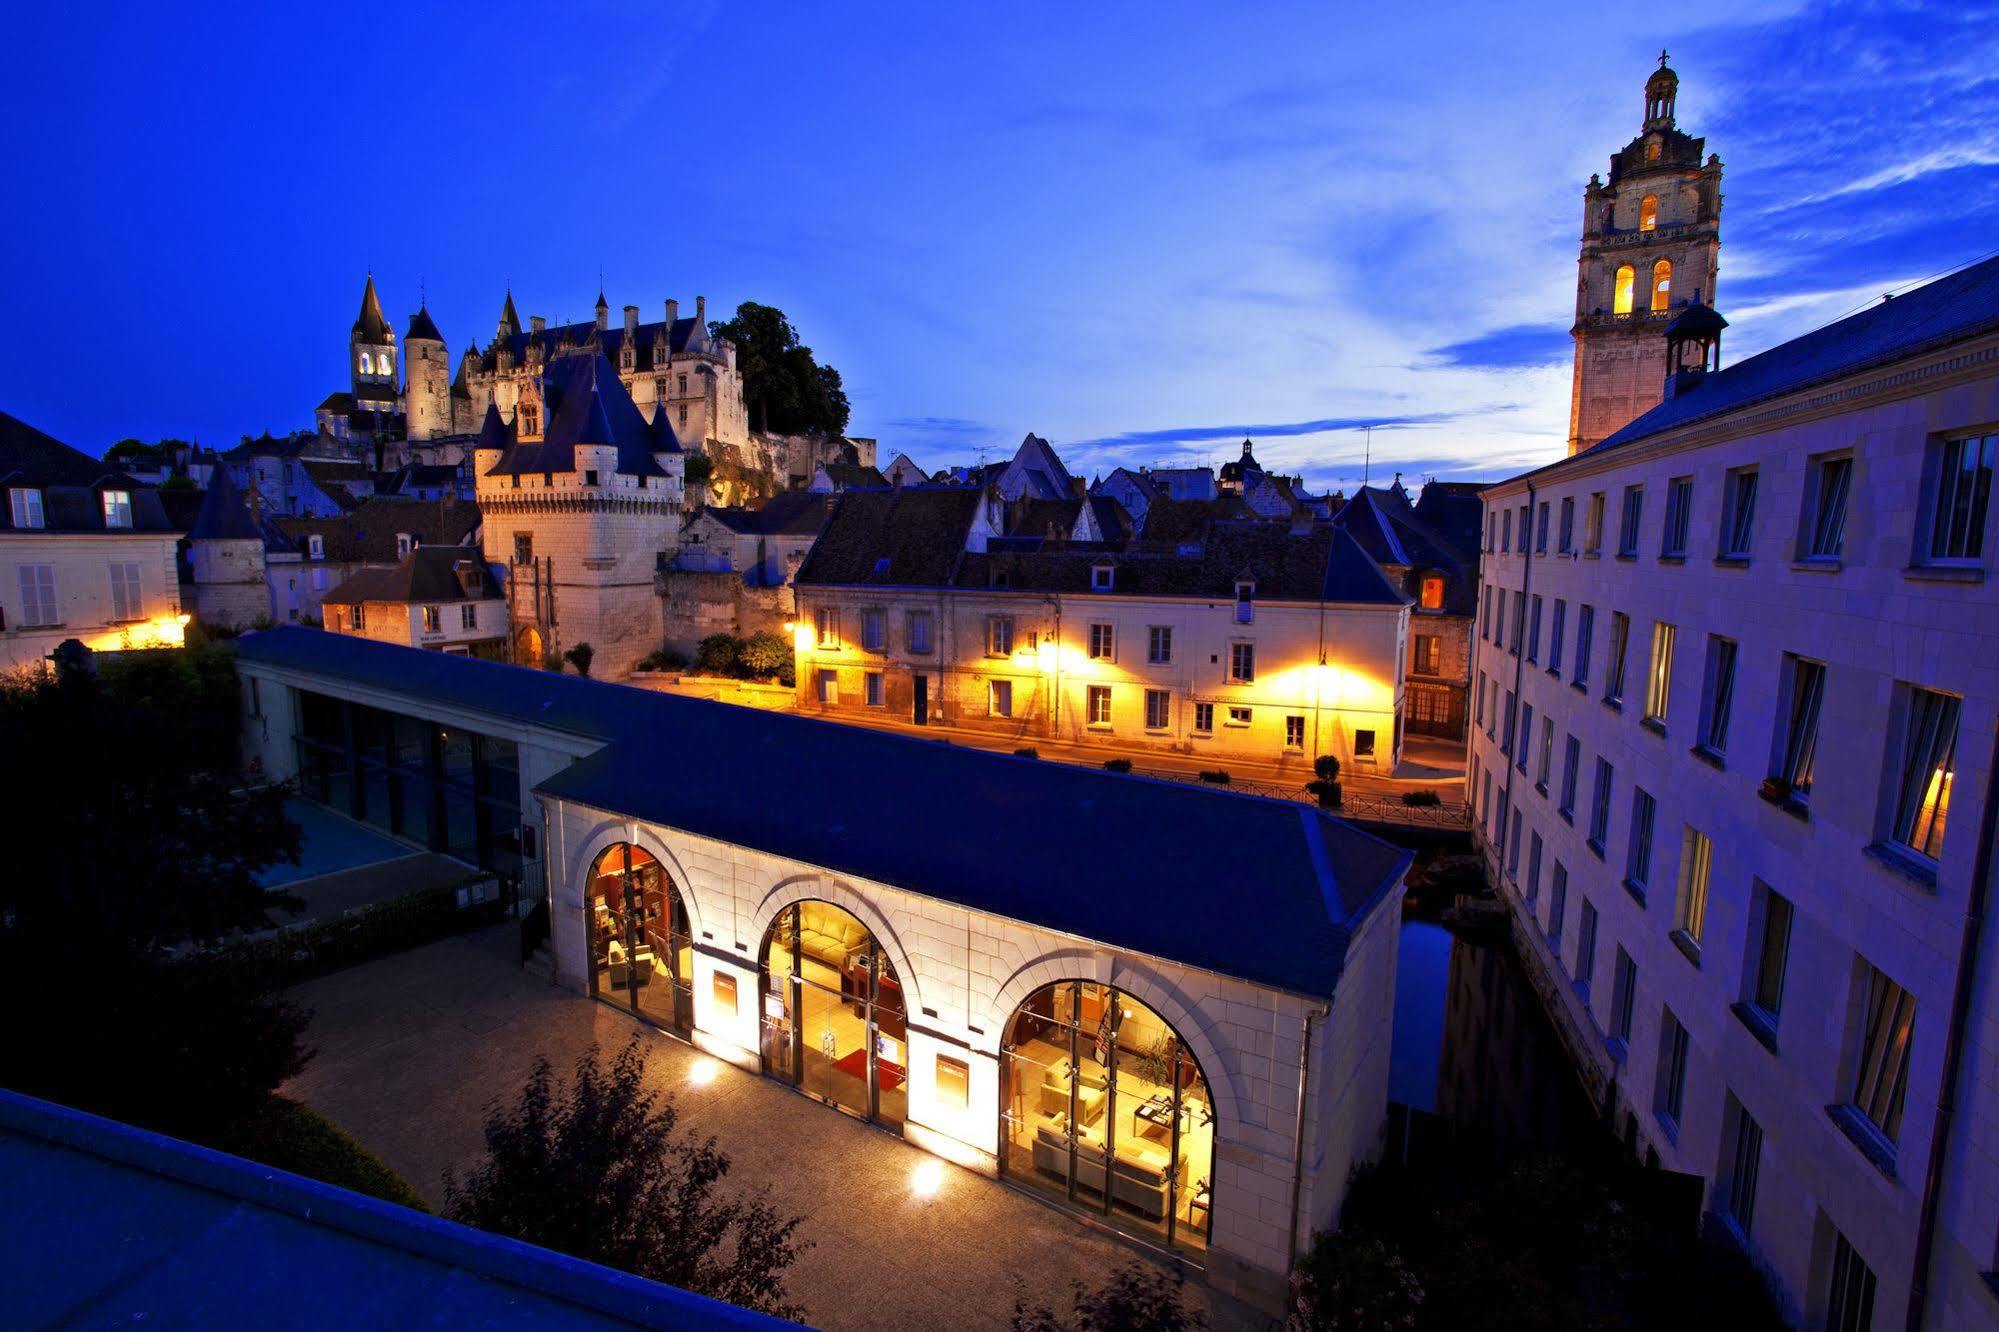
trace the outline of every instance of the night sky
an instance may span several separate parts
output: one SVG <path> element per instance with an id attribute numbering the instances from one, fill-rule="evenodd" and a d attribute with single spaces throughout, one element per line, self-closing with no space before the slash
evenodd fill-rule
<path id="1" fill-rule="evenodd" d="M 361 4 L 247 11 L 39 6 L 15 15 L 6 107 L 10 133 L 0 407 L 91 453 L 126 435 L 232 445 L 242 433 L 307 427 L 317 401 L 345 384 L 346 338 L 370 267 L 400 335 L 423 290 L 452 353 L 490 337 L 509 282 L 522 314 L 586 320 L 598 290 L 656 320 L 665 298 L 707 295 L 712 318 L 749 298 L 780 306 L 847 381 L 859 433 L 930 468 L 1009 452 L 1027 430 L 1051 438 L 1075 470 L 1221 460 L 1251 433 L 1261 461 L 1330 488 L 1358 479 L 1362 423 L 1373 421 L 1376 473 L 1498 478 L 1563 452 L 1581 187 L 1640 128 L 1642 84 L 1665 46 L 1680 76 L 1679 123 L 1725 160 L 1721 292 L 1730 361 L 1999 247 L 1999 7 L 1741 6 L 823 6 L 586 4 L 556 6 Z"/>

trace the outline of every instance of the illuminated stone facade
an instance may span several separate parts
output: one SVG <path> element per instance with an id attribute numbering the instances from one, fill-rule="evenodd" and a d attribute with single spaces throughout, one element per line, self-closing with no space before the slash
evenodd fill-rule
<path id="1" fill-rule="evenodd" d="M 1604 438 L 1659 402 L 1666 367 L 1661 329 L 1693 298 L 1713 305 L 1718 269 L 1721 162 L 1717 154 L 1701 159 L 1706 141 L 1676 129 L 1674 110 L 1679 77 L 1662 62 L 1646 83 L 1642 133 L 1611 158 L 1608 181 L 1593 175 L 1586 189 L 1573 335 L 1575 351 L 1568 450 L 1572 455 Z"/>

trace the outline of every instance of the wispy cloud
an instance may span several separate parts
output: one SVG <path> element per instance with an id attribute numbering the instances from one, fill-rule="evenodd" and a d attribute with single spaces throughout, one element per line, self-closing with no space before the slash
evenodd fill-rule
<path id="1" fill-rule="evenodd" d="M 1556 323 L 1511 325 L 1491 330 L 1471 338 L 1432 349 L 1429 355 L 1443 365 L 1473 369 L 1508 369 L 1561 363 L 1569 358 L 1572 346 L 1568 339 L 1566 326 Z"/>
<path id="2" fill-rule="evenodd" d="M 1908 183 L 1933 174 L 1969 167 L 1999 166 L 1999 145 L 1974 145 L 1941 147 L 1872 172 L 1856 180 L 1795 200 L 1798 205 L 1819 203 L 1851 195 L 1864 194 Z"/>
<path id="3" fill-rule="evenodd" d="M 1315 435 L 1372 428 L 1382 430 L 1448 423 L 1476 412 L 1505 409 L 1484 408 L 1400 415 L 1339 417 L 1293 422 L 1174 427 L 1130 432 L 1075 442 L 1064 447 L 1110 450 L 1176 444 L 1194 444 L 1223 440 L 1270 438 Z"/>

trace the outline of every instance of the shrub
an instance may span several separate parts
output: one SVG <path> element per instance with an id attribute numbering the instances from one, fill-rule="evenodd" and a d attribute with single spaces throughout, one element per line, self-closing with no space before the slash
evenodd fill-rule
<path id="1" fill-rule="evenodd" d="M 1329 782 L 1337 781 L 1341 772 L 1341 763 L 1335 755 L 1322 755 L 1314 760 L 1314 771 L 1318 779 Z"/>
<path id="2" fill-rule="evenodd" d="M 259 1163 L 421 1211 L 429 1210 L 411 1185 L 372 1153 L 318 1112 L 290 1098 L 273 1096 L 219 1141 L 222 1149 Z"/>
<path id="3" fill-rule="evenodd" d="M 1209 1326 L 1205 1315 L 1186 1305 L 1184 1276 L 1176 1269 L 1171 1276 L 1134 1259 L 1112 1273 L 1095 1291 L 1080 1282 L 1073 1283 L 1072 1318 L 1061 1318 L 1045 1305 L 1028 1308 L 1024 1294 L 1017 1287 L 1010 1323 L 1011 1332 L 1187 1332 Z"/>
<path id="4" fill-rule="evenodd" d="M 686 456 L 684 468 L 684 483 L 689 486 L 705 484 L 712 476 L 714 465 L 712 458 L 703 453 L 692 453 Z"/>
<path id="5" fill-rule="evenodd" d="M 768 630 L 751 636 L 741 644 L 738 659 L 741 667 L 746 673 L 759 678 L 772 678 L 781 676 L 787 668 L 795 668 L 795 655 L 791 642 L 783 635 Z"/>
<path id="6" fill-rule="evenodd" d="M 580 642 L 563 654 L 563 659 L 573 666 L 580 677 L 589 678 L 591 671 L 591 664 L 594 657 L 594 650 L 588 642 Z"/>
<path id="7" fill-rule="evenodd" d="M 318 921 L 251 942 L 227 946 L 218 955 L 229 963 L 255 968 L 274 983 L 287 987 L 368 961 L 426 945 L 466 930 L 491 923 L 501 908 L 497 902 L 467 909 L 457 905 L 455 884 L 417 890 L 333 919 Z"/>
<path id="8" fill-rule="evenodd" d="M 1392 1332 L 1417 1326 L 1424 1298 L 1422 1283 L 1397 1249 L 1379 1238 L 1322 1231 L 1315 1236 L 1311 1249 L 1298 1264 L 1295 1279 L 1296 1300 L 1286 1324 L 1294 1332 Z"/>
<path id="9" fill-rule="evenodd" d="M 1035 747 L 1030 746 L 1018 748 L 1014 751 L 1014 756 L 1023 758 L 1034 759 L 1039 759 L 1038 751 Z"/>
<path id="10" fill-rule="evenodd" d="M 486 1157 L 464 1179 L 446 1175 L 447 1214 L 458 1221 L 780 1317 L 802 1318 L 802 1310 L 784 1301 L 784 1273 L 806 1246 L 794 1236 L 800 1219 L 782 1217 L 765 1198 L 720 1188 L 732 1162 L 713 1142 L 680 1134 L 674 1099 L 646 1086 L 643 1040 L 635 1034 L 608 1065 L 594 1046 L 577 1062 L 572 1078 L 557 1087 L 549 1060 L 540 1059 L 515 1104 L 494 1107 L 485 1123 Z"/>
<path id="11" fill-rule="evenodd" d="M 1212 784 L 1227 785 L 1231 784 L 1231 777 L 1228 770 L 1204 770 L 1199 773 L 1199 780 Z"/>
<path id="12" fill-rule="evenodd" d="M 1343 800 L 1343 789 L 1338 779 L 1342 766 L 1335 755 L 1321 755 L 1314 762 L 1315 779 L 1305 784 L 1305 790 L 1314 795 L 1322 808 L 1339 808 Z"/>
<path id="13" fill-rule="evenodd" d="M 702 673 L 717 675 L 732 675 L 736 670 L 740 661 L 741 642 L 734 636 L 727 633 L 717 633 L 703 638 L 698 645 L 695 664 Z"/>
<path id="14" fill-rule="evenodd" d="M 1131 772 L 1133 766 L 1131 760 L 1124 758 L 1113 758 L 1106 761 L 1103 766 L 1107 770 L 1114 773 L 1127 774 Z"/>
<path id="15" fill-rule="evenodd" d="M 651 671 L 674 672 L 684 670 L 688 663 L 683 655 L 670 649 L 657 649 L 640 660 L 636 668 L 641 671 Z"/>
<path id="16" fill-rule="evenodd" d="M 1405 792 L 1402 797 L 1402 801 L 1407 807 L 1435 807 L 1441 804 L 1440 793 L 1432 789 L 1417 789 Z"/>

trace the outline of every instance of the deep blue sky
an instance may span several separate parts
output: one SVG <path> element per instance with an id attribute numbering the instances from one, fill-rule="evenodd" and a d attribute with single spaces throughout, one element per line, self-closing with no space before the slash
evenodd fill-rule
<path id="1" fill-rule="evenodd" d="M 1999 245 L 1999 7 L 1771 8 L 1697 2 L 1678 6 L 1185 6 L 341 5 L 226 11 L 36 6 L 16 17 L 6 107 L 12 170 L 1 244 L 0 407 L 94 453 L 126 434 L 231 443 L 243 432 L 307 426 L 313 405 L 344 382 L 345 341 L 369 267 L 400 333 L 423 285 L 452 351 L 490 336 L 509 280 L 522 313 L 585 319 L 598 289 L 656 319 L 668 295 L 724 314 L 745 298 L 779 305 L 848 383 L 854 431 L 933 468 L 1043 434 L 1079 469 L 1222 458 L 1249 432 L 1262 459 L 1331 486 L 1357 478 L 1361 420 L 1404 423 L 1374 435 L 1377 472 L 1497 477 L 1559 455 L 1566 426 L 1570 318 L 1582 183 L 1638 130 L 1642 83 L 1664 45 L 1681 75 L 1680 120 L 1726 162 L 1720 306 L 1735 324 L 1731 360 Z"/>

